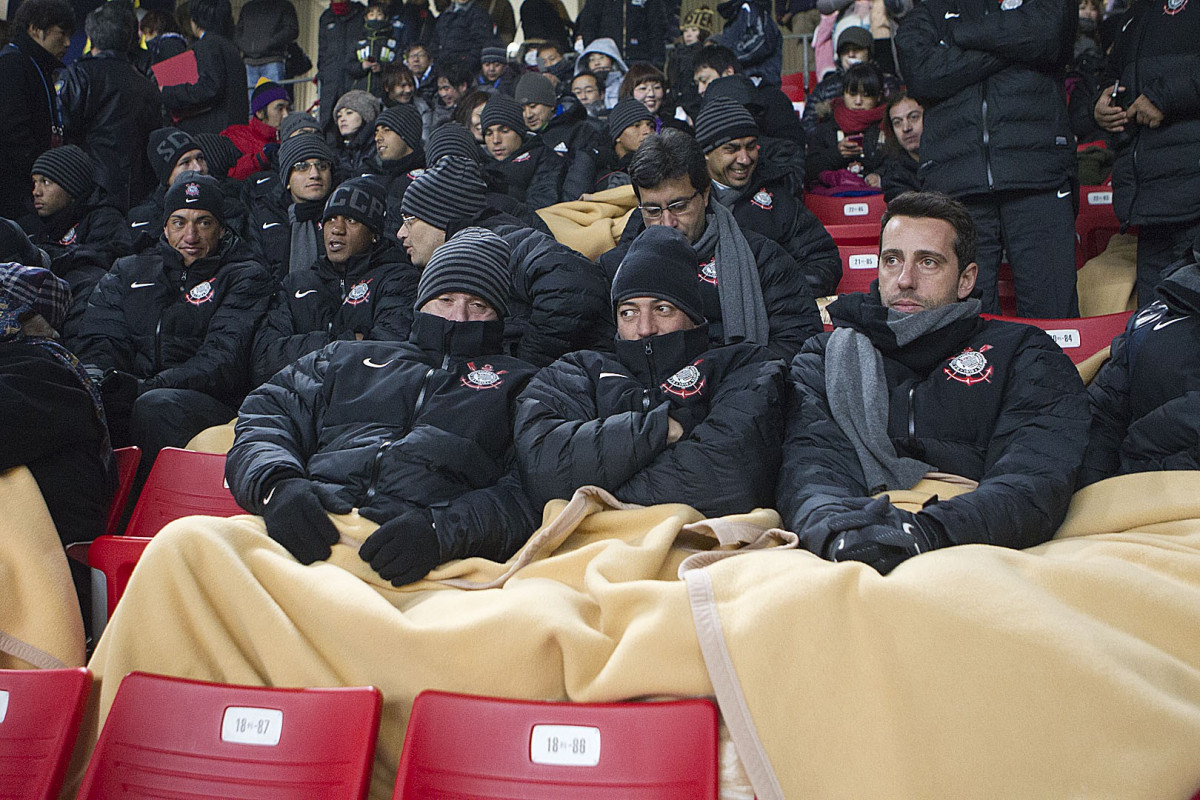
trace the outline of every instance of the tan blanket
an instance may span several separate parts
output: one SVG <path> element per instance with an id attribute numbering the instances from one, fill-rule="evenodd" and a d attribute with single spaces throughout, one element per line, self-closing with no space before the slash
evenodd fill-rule
<path id="1" fill-rule="evenodd" d="M 1130 234 L 1114 234 L 1103 253 L 1089 260 L 1077 273 L 1077 287 L 1081 316 L 1088 317 L 1121 312 L 1136 309 L 1136 256 L 1137 236 Z"/>
<path id="2" fill-rule="evenodd" d="M 504 580 L 507 567 L 476 559 L 448 563 L 430 576 L 497 587 L 471 590 L 425 581 L 398 590 L 381 584 L 352 547 L 375 526 L 352 515 L 337 519 L 345 537 L 329 562 L 302 567 L 266 537 L 258 517 L 192 518 L 171 523 L 151 544 L 90 664 L 100 683 L 76 758 L 75 780 L 121 677 L 133 668 L 238 683 L 303 686 L 374 684 L 384 692 L 384 712 L 370 796 L 390 798 L 409 705 L 422 688 L 517 697 L 595 701 L 716 693 L 759 798 L 938 797 L 1185 797 L 1200 781 L 1200 472 L 1118 478 L 1080 494 L 1061 540 L 1023 553 L 973 545 L 921 556 L 883 578 L 856 564 L 829 564 L 801 551 L 770 549 L 719 559 L 707 552 L 713 540 L 756 540 L 756 548 L 787 547 L 788 536 L 769 532 L 779 519 L 770 510 L 710 523 L 685 505 L 617 509 L 599 492 L 549 505 L 529 563 Z M 693 557 L 683 582 L 675 576 L 687 557 Z"/>
<path id="3" fill-rule="evenodd" d="M 573 248 L 590 259 L 594 260 L 613 247 L 619 239 L 637 203 L 632 186 L 624 186 L 587 196 L 591 199 L 560 203 L 541 209 L 537 212 L 550 229 L 556 240 Z"/>
<path id="4" fill-rule="evenodd" d="M 0 473 L 0 627 L 0 669 L 60 668 L 82 666 L 85 658 L 85 642 L 82 618 L 65 553 L 36 481 L 26 467 L 18 467 Z"/>

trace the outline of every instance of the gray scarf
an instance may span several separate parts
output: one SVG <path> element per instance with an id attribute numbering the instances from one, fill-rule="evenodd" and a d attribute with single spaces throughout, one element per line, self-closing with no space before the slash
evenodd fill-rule
<path id="1" fill-rule="evenodd" d="M 701 263 L 706 262 L 714 256 L 725 343 L 746 342 L 763 345 L 768 344 L 769 328 L 757 263 L 747 241 L 730 211 L 718 202 L 710 200 L 706 213 L 706 229 L 694 246 Z"/>
<path id="2" fill-rule="evenodd" d="M 291 227 L 289 262 L 288 273 L 300 272 L 312 268 L 320 254 L 317 241 L 316 223 L 312 221 L 298 221 L 295 212 L 296 207 L 294 203 L 289 207 L 288 214 Z"/>
<path id="3" fill-rule="evenodd" d="M 867 336 L 851 328 L 839 327 L 832 332 L 826 346 L 825 361 L 826 394 L 834 420 L 851 441 L 863 470 L 869 495 L 885 490 L 910 488 L 933 468 L 920 460 L 898 456 L 888 434 L 889 396 L 884 373 L 882 356 Z M 980 313 L 981 301 L 970 299 L 926 311 L 906 314 L 889 311 L 887 324 L 894 334 L 898 345 L 903 347 L 928 333 L 941 329 L 954 322 Z"/>

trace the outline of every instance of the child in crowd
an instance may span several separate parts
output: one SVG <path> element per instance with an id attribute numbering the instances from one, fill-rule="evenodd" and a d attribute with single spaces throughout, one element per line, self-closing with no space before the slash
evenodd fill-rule
<path id="1" fill-rule="evenodd" d="M 824 186 L 838 191 L 868 190 L 864 177 L 875 171 L 883 156 L 882 148 L 884 136 L 880 123 L 885 113 L 883 72 L 877 65 L 868 62 L 853 65 L 845 72 L 842 95 L 817 109 L 818 123 L 808 142 L 806 161 L 806 177 L 810 186 Z"/>
<path id="2" fill-rule="evenodd" d="M 706 41 L 712 34 L 715 18 L 713 9 L 706 6 L 700 6 L 688 12 L 683 21 L 681 43 L 677 45 L 671 54 L 667 66 L 667 75 L 670 85 L 677 94 L 678 104 L 685 108 L 699 108 L 700 96 L 693 78 L 695 57 Z"/>
<path id="3" fill-rule="evenodd" d="M 364 17 L 362 38 L 358 40 L 355 50 L 354 59 L 349 68 L 349 75 L 354 82 L 353 88 L 366 91 L 378 97 L 384 96 L 380 74 L 384 66 L 396 61 L 400 52 L 398 21 L 388 18 L 388 3 L 381 0 L 372 0 Z"/>
<path id="4" fill-rule="evenodd" d="M 623 60 L 614 40 L 610 38 L 599 38 L 592 42 L 580 53 L 575 66 L 576 76 L 585 70 L 594 74 L 600 87 L 605 108 L 610 109 L 615 106 L 619 99 L 619 88 L 628 68 Z"/>

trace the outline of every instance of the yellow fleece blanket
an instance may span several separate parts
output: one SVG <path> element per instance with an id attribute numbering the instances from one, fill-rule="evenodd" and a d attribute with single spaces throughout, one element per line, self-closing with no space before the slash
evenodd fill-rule
<path id="1" fill-rule="evenodd" d="M 149 547 L 90 664 L 99 683 L 76 757 L 75 780 L 122 676 L 134 669 L 236 683 L 300 686 L 372 684 L 381 688 L 385 704 L 370 796 L 390 798 L 410 702 L 424 688 L 514 697 L 606 701 L 654 696 L 715 694 L 758 798 L 912 797 L 1184 798 L 1200 783 L 1200 473 L 1159 473 L 1114 479 L 1079 493 L 1059 540 L 1022 552 L 970 545 L 920 556 L 883 577 L 858 564 L 830 564 L 797 550 L 771 510 L 710 522 L 686 506 L 623 507 L 598 490 L 547 505 L 545 526 L 509 566 L 471 559 L 445 565 L 417 584 L 397 589 L 381 584 L 353 548 L 374 526 L 352 515 L 336 519 L 344 535 L 329 562 L 302 567 L 265 536 L 260 518 L 190 518 L 170 524 Z M 711 550 L 714 539 L 749 542 L 755 550 L 722 558 Z"/>
<path id="2" fill-rule="evenodd" d="M 557 204 L 541 209 L 537 212 L 550 229 L 556 240 L 574 249 L 593 260 L 614 247 L 619 240 L 637 202 L 632 186 L 624 186 L 586 196 L 588 200 L 571 201 Z"/>

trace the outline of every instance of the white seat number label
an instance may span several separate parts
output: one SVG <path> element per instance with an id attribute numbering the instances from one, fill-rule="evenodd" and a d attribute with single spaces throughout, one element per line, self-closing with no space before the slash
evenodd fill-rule
<path id="1" fill-rule="evenodd" d="M 9 692 L 4 690 L 0 690 L 0 723 L 2 723 L 6 718 L 9 701 Z"/>
<path id="2" fill-rule="evenodd" d="M 281 710 L 249 707 L 230 707 L 225 710 L 222 722 L 221 740 L 229 743 L 268 746 L 279 745 L 282 729 L 283 714 Z"/>
<path id="3" fill-rule="evenodd" d="M 849 203 L 844 205 L 843 212 L 845 216 L 864 216 L 869 214 L 869 205 L 865 203 Z"/>
<path id="4" fill-rule="evenodd" d="M 594 727 L 559 725 L 535 725 L 532 732 L 530 744 L 530 758 L 534 763 L 550 765 L 573 766 L 597 766 L 600 760 L 601 740 L 600 730 Z"/>
<path id="5" fill-rule="evenodd" d="M 848 266 L 850 270 L 869 269 L 877 269 L 877 254 L 855 254 L 848 257 Z"/>
<path id="6" fill-rule="evenodd" d="M 1081 339 L 1078 329 L 1062 329 L 1060 330 L 1048 330 L 1047 332 L 1062 349 L 1069 349 L 1081 347 Z"/>
<path id="7" fill-rule="evenodd" d="M 1112 191 L 1097 191 L 1087 193 L 1087 201 L 1089 205 L 1112 205 Z"/>

